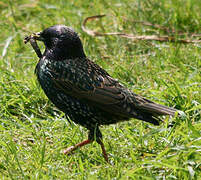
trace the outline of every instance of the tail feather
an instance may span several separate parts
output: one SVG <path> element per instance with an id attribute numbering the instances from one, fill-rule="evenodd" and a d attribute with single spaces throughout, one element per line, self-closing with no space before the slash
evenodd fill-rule
<path id="1" fill-rule="evenodd" d="M 137 117 L 135 115 L 135 118 L 151 123 L 155 125 L 159 125 L 162 120 L 157 116 L 165 115 L 169 115 L 174 116 L 177 110 L 173 108 L 169 108 L 169 107 L 154 103 L 155 102 L 149 102 L 137 107 L 139 111 L 138 110 Z"/>
<path id="2" fill-rule="evenodd" d="M 138 109 L 137 117 L 134 118 L 140 119 L 147 122 L 151 123 L 155 125 L 159 125 L 162 120 L 157 116 L 168 115 L 174 116 L 175 114 L 178 110 L 173 108 L 168 107 L 163 105 L 158 104 L 151 101 L 143 98 L 144 102 L 144 103 L 139 104 L 136 106 L 134 107 Z"/>
<path id="3" fill-rule="evenodd" d="M 176 111 L 177 111 L 176 109 L 172 108 L 162 105 L 151 102 L 152 103 L 145 103 L 141 105 L 143 106 L 139 106 L 139 109 L 144 110 L 144 111 L 152 114 L 156 116 L 165 115 L 169 115 L 174 116 Z"/>
<path id="4" fill-rule="evenodd" d="M 136 117 L 135 118 L 145 121 L 151 123 L 155 125 L 159 125 L 161 121 L 162 120 L 156 117 L 151 114 L 147 113 L 142 113 L 140 114 Z"/>

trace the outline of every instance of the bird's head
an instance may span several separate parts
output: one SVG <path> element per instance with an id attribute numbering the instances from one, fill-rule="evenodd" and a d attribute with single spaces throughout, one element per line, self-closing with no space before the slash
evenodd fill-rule
<path id="1" fill-rule="evenodd" d="M 45 55 L 49 55 L 56 56 L 55 58 L 58 58 L 58 60 L 67 59 L 65 58 L 70 58 L 85 57 L 85 55 L 83 49 L 82 43 L 77 33 L 71 28 L 64 25 L 54 25 L 56 26 L 52 26 L 46 29 L 41 32 L 35 33 L 32 37 L 36 40 L 42 41 L 45 45 L 46 49 L 45 51 Z"/>

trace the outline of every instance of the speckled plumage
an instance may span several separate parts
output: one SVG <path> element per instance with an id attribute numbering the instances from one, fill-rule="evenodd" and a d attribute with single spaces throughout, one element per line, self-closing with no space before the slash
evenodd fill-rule
<path id="1" fill-rule="evenodd" d="M 101 125 L 106 125 L 128 120 L 131 118 L 135 118 L 149 122 L 157 125 L 159 124 L 159 120 L 158 116 L 163 115 L 174 115 L 175 109 L 160 105 L 135 94 L 123 86 L 116 80 L 111 77 L 106 71 L 91 61 L 86 57 L 80 40 L 77 34 L 72 29 L 62 25 L 57 25 L 46 29 L 40 33 L 40 37 L 34 38 L 37 40 L 42 40 L 46 47 L 45 51 L 36 68 L 36 72 L 38 80 L 45 93 L 50 100 L 74 122 L 83 126 L 89 130 L 89 139 L 93 140 L 95 132 L 97 142 L 100 142 L 102 137 L 101 133 L 98 127 Z"/>

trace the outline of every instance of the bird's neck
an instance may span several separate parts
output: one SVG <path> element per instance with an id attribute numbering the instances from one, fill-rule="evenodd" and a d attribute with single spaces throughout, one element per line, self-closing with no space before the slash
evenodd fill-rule
<path id="1" fill-rule="evenodd" d="M 79 49 L 71 48 L 63 48 L 55 47 L 57 48 L 52 48 L 50 49 L 46 48 L 45 51 L 43 55 L 47 57 L 49 59 L 53 59 L 59 61 L 61 61 L 67 59 L 81 58 L 85 58 L 86 56 L 83 50 L 83 48 Z"/>

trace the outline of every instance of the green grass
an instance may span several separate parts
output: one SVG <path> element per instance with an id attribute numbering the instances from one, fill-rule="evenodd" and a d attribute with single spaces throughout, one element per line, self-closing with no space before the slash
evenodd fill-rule
<path id="1" fill-rule="evenodd" d="M 81 24 L 85 17 L 100 14 L 107 14 L 103 19 L 88 23 L 88 27 L 104 32 L 124 32 L 142 35 L 157 34 L 164 34 L 164 32 L 132 22 L 136 20 L 146 21 L 189 33 L 200 33 L 201 21 L 201 1 L 195 0 L 164 0 L 142 1 L 138 0 L 110 1 L 99 0 L 95 1 L 67 1 L 63 0 L 57 1 L 49 0 L 34 1 L 22 0 L 1 0 L 0 5 L 0 58 L 0 179 L 201 179 L 201 50 L 201 44 L 189 44 L 149 42 L 142 41 L 134 42 L 130 40 L 112 36 L 104 37 L 90 37 L 81 30 Z M 61 153 L 64 148 L 74 145 L 87 137 L 86 129 L 67 121 L 62 113 L 56 109 L 46 97 L 36 81 L 34 70 L 38 59 L 31 46 L 23 43 L 23 38 L 33 32 L 38 32 L 53 24 L 63 24 L 73 27 L 79 34 L 83 42 L 87 56 L 108 71 L 111 75 L 133 91 L 161 104 L 177 108 L 186 112 L 186 117 L 165 118 L 164 123 L 157 127 L 134 119 L 130 121 L 103 127 L 101 129 L 104 136 L 104 141 L 111 164 L 105 162 L 98 144 L 94 143 L 76 151 L 73 155 L 66 156 Z M 173 121 L 177 122 L 171 127 L 167 126 Z M 40 44 L 41 49 L 45 46 Z"/>

